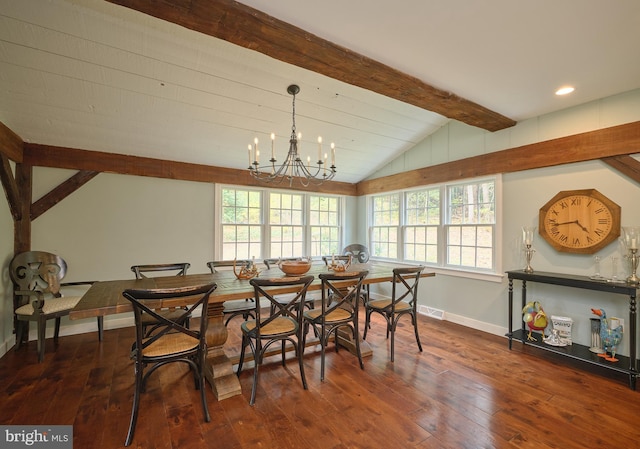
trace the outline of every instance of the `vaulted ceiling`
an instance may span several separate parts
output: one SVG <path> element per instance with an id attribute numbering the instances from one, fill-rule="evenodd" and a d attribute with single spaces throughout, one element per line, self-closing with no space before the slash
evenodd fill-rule
<path id="1" fill-rule="evenodd" d="M 317 154 L 317 134 L 337 146 L 338 181 L 357 183 L 453 119 L 491 131 L 508 128 L 516 122 L 640 87 L 640 3 L 636 0 L 539 0 L 535 2 L 450 0 L 446 2 L 363 0 L 340 1 L 248 0 L 242 2 L 202 0 L 161 1 L 143 0 L 7 0 L 0 2 L 0 121 L 27 142 L 241 169 L 248 166 L 247 146 L 257 135 L 266 147 L 270 132 L 277 133 L 276 150 L 283 155 L 291 129 L 291 98 L 285 90 L 293 82 L 302 88 L 296 100 L 296 126 L 303 135 L 302 154 Z M 565 84 L 575 85 L 576 91 L 568 97 L 556 97 L 553 91 Z"/>

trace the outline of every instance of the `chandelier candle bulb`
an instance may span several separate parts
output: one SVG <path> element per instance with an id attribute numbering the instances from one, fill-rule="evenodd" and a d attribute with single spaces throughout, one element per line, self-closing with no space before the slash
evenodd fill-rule
<path id="1" fill-rule="evenodd" d="M 271 133 L 271 159 L 275 161 L 275 151 L 274 147 L 275 135 L 274 133 Z"/>
<path id="2" fill-rule="evenodd" d="M 252 159 L 252 146 L 250 143 L 248 146 L 249 168 L 250 167 L 251 169 Z"/>
<path id="3" fill-rule="evenodd" d="M 323 137 L 319 136 L 317 142 L 318 140 L 318 160 L 321 160 L 322 148 L 322 138 Z"/>
<path id="4" fill-rule="evenodd" d="M 335 145 L 332 141 L 331 145 L 332 161 L 332 166 L 335 166 Z"/>

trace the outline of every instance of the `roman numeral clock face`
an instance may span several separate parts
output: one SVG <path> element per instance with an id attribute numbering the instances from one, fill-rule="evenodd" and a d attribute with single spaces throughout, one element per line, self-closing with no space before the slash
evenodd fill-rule
<path id="1" fill-rule="evenodd" d="M 561 191 L 540 209 L 539 220 L 539 231 L 542 237 L 557 250 L 563 252 L 590 254 L 598 251 L 617 239 L 620 234 L 620 207 L 595 189 Z"/>

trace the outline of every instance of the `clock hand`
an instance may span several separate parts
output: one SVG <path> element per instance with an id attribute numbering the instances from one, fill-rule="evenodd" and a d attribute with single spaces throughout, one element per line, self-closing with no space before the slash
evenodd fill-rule
<path id="1" fill-rule="evenodd" d="M 560 223 L 556 223 L 557 226 L 562 225 L 568 224 L 572 224 L 574 223 L 578 224 L 577 220 L 575 220 L 573 221 L 564 222 Z"/>
<path id="2" fill-rule="evenodd" d="M 589 232 L 587 228 L 580 224 L 578 220 L 575 221 L 575 222 L 583 231 L 588 233 Z"/>

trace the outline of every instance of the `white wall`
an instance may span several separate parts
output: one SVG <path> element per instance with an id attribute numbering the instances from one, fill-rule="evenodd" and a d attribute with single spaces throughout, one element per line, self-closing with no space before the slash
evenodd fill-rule
<path id="1" fill-rule="evenodd" d="M 389 175 L 429 165 L 442 163 L 532 143 L 640 120 L 640 89 L 631 92 L 523 122 L 512 128 L 494 133 L 490 133 L 456 122 L 452 122 L 394 161 L 371 178 Z M 520 246 L 522 225 L 537 226 L 539 209 L 560 190 L 595 188 L 622 207 L 622 225 L 640 225 L 640 208 L 636 207 L 640 192 L 640 186 L 598 160 L 594 161 L 508 174 L 503 175 L 503 236 L 502 271 L 524 268 L 524 257 Z M 446 319 L 501 335 L 506 332 L 508 320 L 506 276 L 501 283 L 446 275 L 423 279 L 420 291 L 420 305 L 444 310 Z M 528 283 L 528 300 L 540 300 L 548 314 L 568 316 L 574 320 L 574 341 L 583 344 L 590 344 L 590 308 L 604 308 L 608 316 L 619 316 L 628 321 L 628 300 L 621 296 Z M 538 235 L 534 245 L 536 251 L 532 263 L 534 270 L 587 275 L 593 274 L 594 260 L 592 255 L 575 255 L 557 252 Z M 602 260 L 602 275 L 611 276 L 611 256 L 621 257 L 618 243 L 612 243 L 597 254 Z M 520 327 L 520 281 L 515 281 L 514 328 Z M 628 334 L 620 348 L 620 353 L 628 355 Z M 360 223 L 361 241 L 366 238 L 366 227 Z M 359 209 L 364 211 L 366 198 L 359 198 Z M 625 263 L 619 262 L 621 272 Z"/>

